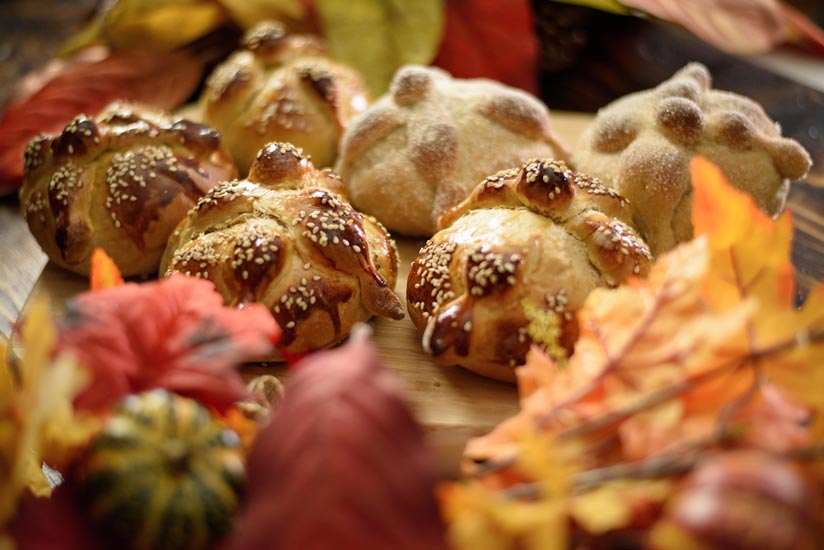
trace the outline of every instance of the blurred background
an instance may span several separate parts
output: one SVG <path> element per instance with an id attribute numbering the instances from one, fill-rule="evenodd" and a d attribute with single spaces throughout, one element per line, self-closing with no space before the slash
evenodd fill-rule
<path id="1" fill-rule="evenodd" d="M 711 70 L 715 87 L 741 93 L 761 103 L 769 115 L 781 124 L 784 135 L 800 141 L 813 156 L 814 167 L 806 183 L 793 186 L 789 201 L 797 225 L 794 248 L 802 291 L 824 277 L 824 227 L 824 30 L 824 3 L 814 0 L 171 0 L 3 0 L 0 22 L 0 197 L 0 247 L 6 251 L 0 281 L 17 281 L 0 291 L 0 312 L 10 326 L 46 261 L 18 214 L 16 192 L 22 180 L 22 150 L 29 139 L 42 132 L 55 131 L 80 112 L 92 115 L 119 94 L 169 109 L 193 104 L 210 70 L 236 48 L 243 31 L 261 19 L 278 18 L 294 31 L 319 33 L 327 40 L 331 54 L 361 70 L 375 97 L 381 95 L 396 68 L 405 63 L 437 64 L 459 77 L 489 77 L 539 95 L 551 109 L 592 113 L 618 96 L 657 85 L 690 61 L 701 61 Z"/>

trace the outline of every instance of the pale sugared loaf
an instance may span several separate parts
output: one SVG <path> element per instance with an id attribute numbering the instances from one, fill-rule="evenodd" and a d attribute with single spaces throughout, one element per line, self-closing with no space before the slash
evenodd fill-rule
<path id="1" fill-rule="evenodd" d="M 82 275 L 89 274 L 91 254 L 96 247 L 104 248 L 125 276 L 156 274 L 169 235 L 199 198 L 218 183 L 236 177 L 237 173 L 227 151 L 221 145 L 219 133 L 209 127 L 182 119 L 174 119 L 164 113 L 147 107 L 116 103 L 105 108 L 97 117 L 76 116 L 58 136 L 41 135 L 30 142 L 25 155 L 25 179 L 20 194 L 22 209 L 32 233 L 51 260 L 62 267 Z"/>
<path id="2" fill-rule="evenodd" d="M 280 344 L 288 353 L 298 354 L 335 344 L 347 336 L 354 325 L 375 315 L 403 318 L 401 300 L 392 292 L 397 276 L 398 258 L 395 246 L 384 228 L 370 218 L 355 211 L 342 197 L 343 187 L 338 177 L 327 170 L 318 171 L 306 156 L 289 144 L 271 143 L 260 152 L 247 179 L 223 183 L 202 198 L 170 239 L 161 267 L 161 274 L 180 272 L 212 281 L 229 306 L 259 301 L 269 308 L 283 331 Z"/>
<path id="3" fill-rule="evenodd" d="M 566 151 L 553 133 L 547 108 L 537 99 L 526 93 L 489 80 L 468 80 L 454 79 L 440 69 L 407 65 L 397 72 L 387 93 L 365 112 L 353 119 L 343 136 L 336 170 L 346 184 L 349 197 L 356 208 L 374 216 L 392 230 L 410 236 L 430 236 L 436 231 L 437 219 L 441 214 L 467 197 L 476 184 L 488 175 L 538 157 L 566 158 Z"/>
<path id="4" fill-rule="evenodd" d="M 619 195 L 588 176 L 570 171 L 562 161 L 534 160 L 517 169 L 503 171 L 484 180 L 463 203 L 442 217 L 442 229 L 425 244 L 412 266 L 407 284 L 407 304 L 411 319 L 423 335 L 423 348 L 443 365 L 458 365 L 494 379 L 514 381 L 514 367 L 523 363 L 530 344 L 548 345 L 532 337 L 538 324 L 553 326 L 558 330 L 553 347 L 570 352 L 578 335 L 575 314 L 591 290 L 599 286 L 615 286 L 631 275 L 645 275 L 651 260 L 649 248 L 624 221 L 630 218 L 629 204 Z M 538 320 L 529 331 L 530 319 Z"/>
<path id="5" fill-rule="evenodd" d="M 335 160 L 342 131 L 352 117 L 366 109 L 369 100 L 365 85 L 356 70 L 330 59 L 322 42 L 314 36 L 286 34 L 284 27 L 275 22 L 263 22 L 249 30 L 244 37 L 241 49 L 216 68 L 207 81 L 202 100 L 205 121 L 223 132 L 225 142 L 243 175 L 249 169 L 258 151 L 266 144 L 273 141 L 291 142 L 310 155 L 317 166 L 330 166 Z"/>
<path id="6" fill-rule="evenodd" d="M 581 136 L 573 158 L 575 168 L 599 178 L 628 198 L 632 206 L 634 224 L 657 255 L 694 236 L 691 221 L 692 188 L 689 167 L 692 156 L 700 155 L 717 164 L 732 184 L 752 195 L 759 206 L 769 214 L 775 215 L 783 209 L 790 180 L 804 177 L 811 165 L 810 156 L 796 141 L 782 137 L 779 125 L 771 120 L 757 103 L 743 96 L 712 89 L 710 73 L 702 64 L 692 63 L 655 88 L 623 97 L 600 110 L 594 123 Z"/>

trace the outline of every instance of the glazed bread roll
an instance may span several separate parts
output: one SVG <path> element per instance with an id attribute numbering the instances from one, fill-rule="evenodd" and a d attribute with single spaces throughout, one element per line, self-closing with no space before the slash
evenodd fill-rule
<path id="1" fill-rule="evenodd" d="M 400 319 L 404 316 L 401 301 L 392 291 L 397 278 L 398 258 L 394 243 L 381 225 L 355 211 L 343 198 L 343 186 L 339 178 L 328 170 L 318 171 L 306 156 L 289 144 L 272 143 L 265 147 L 252 165 L 248 179 L 221 184 L 200 200 L 170 238 L 161 266 L 161 275 L 178 272 L 212 281 L 228 305 L 236 306 L 249 302 L 261 302 L 269 308 L 283 331 L 280 346 L 292 355 L 333 345 L 344 339 L 355 324 L 377 315 Z"/>
<path id="2" fill-rule="evenodd" d="M 354 119 L 343 135 L 337 170 L 346 184 L 349 197 L 356 208 L 374 216 L 392 230 L 409 236 L 430 236 L 436 231 L 437 219 L 441 214 L 467 197 L 476 184 L 489 174 L 520 164 L 534 157 L 566 158 L 566 150 L 553 134 L 548 110 L 539 100 L 526 93 L 489 80 L 456 80 L 440 69 L 407 65 L 397 72 L 387 93 L 365 112 Z"/>
<path id="3" fill-rule="evenodd" d="M 626 197 L 632 206 L 635 225 L 657 255 L 694 236 L 691 221 L 692 188 L 689 167 L 691 157 L 701 155 L 716 163 L 734 186 L 752 195 L 759 207 L 771 215 L 777 215 L 783 208 L 791 179 L 804 178 L 811 165 L 809 154 L 796 141 L 782 137 L 779 125 L 771 120 L 757 103 L 743 96 L 712 89 L 710 73 L 702 64 L 692 63 L 655 88 L 623 97 L 600 110 L 593 125 L 581 135 L 573 160 L 577 169 L 597 177 Z"/>
<path id="4" fill-rule="evenodd" d="M 321 40 L 311 35 L 287 35 L 283 26 L 273 22 L 263 22 L 249 30 L 242 40 L 242 48 L 217 67 L 207 80 L 202 102 L 205 121 L 223 132 L 224 140 L 243 174 L 247 172 L 257 153 L 266 144 L 273 141 L 291 142 L 310 155 L 317 166 L 331 166 L 336 157 L 339 139 L 349 120 L 367 108 L 369 100 L 365 85 L 356 70 L 330 59 Z"/>
<path id="5" fill-rule="evenodd" d="M 101 247 L 111 256 L 125 276 L 156 274 L 169 234 L 202 195 L 219 182 L 236 177 L 237 172 L 226 150 L 221 146 L 219 133 L 209 127 L 182 119 L 174 119 L 159 111 L 144 106 L 116 103 L 107 107 L 94 119 L 81 114 L 71 121 L 59 136 L 41 135 L 30 142 L 25 154 L 25 179 L 20 194 L 22 210 L 32 233 L 51 261 L 75 273 L 88 275 L 93 248 Z"/>
<path id="6" fill-rule="evenodd" d="M 652 259 L 649 248 L 626 222 L 631 214 L 626 200 L 594 179 L 568 169 L 562 161 L 534 160 L 517 169 L 504 171 L 490 177 L 477 186 L 468 199 L 441 217 L 442 229 L 427 242 L 412 265 L 407 285 L 407 307 L 412 320 L 422 334 L 423 349 L 442 365 L 459 365 L 490 378 L 514 382 L 514 367 L 524 363 L 527 350 L 534 343 L 546 347 L 551 355 L 570 353 L 578 334 L 575 314 L 591 290 L 599 286 L 615 286 L 631 275 L 645 276 Z"/>

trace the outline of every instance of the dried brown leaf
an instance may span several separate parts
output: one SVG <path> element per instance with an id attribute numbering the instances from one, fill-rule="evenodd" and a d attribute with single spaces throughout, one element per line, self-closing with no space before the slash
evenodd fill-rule
<path id="1" fill-rule="evenodd" d="M 705 41 L 725 51 L 742 54 L 763 52 L 785 41 L 787 37 L 786 25 L 780 4 L 777 0 L 621 0 L 625 6 L 643 11 L 660 19 L 679 24 Z"/>

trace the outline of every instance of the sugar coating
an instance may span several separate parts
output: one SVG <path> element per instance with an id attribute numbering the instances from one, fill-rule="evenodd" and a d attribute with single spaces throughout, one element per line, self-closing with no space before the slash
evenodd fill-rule
<path id="1" fill-rule="evenodd" d="M 597 177 L 629 199 L 633 209 L 633 221 L 656 255 L 692 237 L 691 213 L 692 191 L 689 170 L 689 160 L 696 155 L 704 156 L 718 165 L 733 185 L 751 194 L 759 206 L 773 216 L 783 209 L 790 180 L 804 177 L 811 166 L 810 156 L 796 141 L 782 137 L 780 127 L 766 115 L 760 105 L 741 95 L 712 89 L 710 73 L 702 64 L 691 63 L 655 88 L 626 96 L 600 109 L 592 126 L 581 136 L 572 161 L 577 169 Z"/>
<path id="2" fill-rule="evenodd" d="M 565 160 L 566 150 L 553 133 L 548 109 L 538 100 L 526 93 L 489 80 L 457 80 L 441 69 L 418 66 L 405 66 L 398 70 L 387 93 L 365 112 L 354 118 L 342 137 L 340 156 L 335 168 L 341 175 L 353 204 L 360 210 L 373 215 L 392 230 L 411 236 L 431 236 L 435 231 L 438 216 L 464 199 L 478 182 L 488 175 L 503 169 L 516 167 L 533 157 L 553 157 Z"/>

